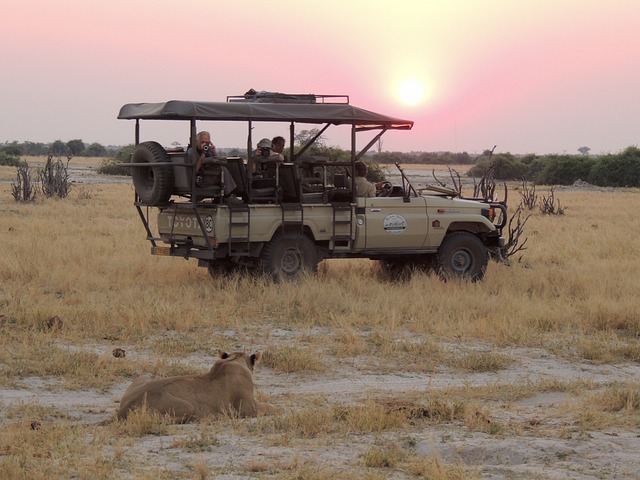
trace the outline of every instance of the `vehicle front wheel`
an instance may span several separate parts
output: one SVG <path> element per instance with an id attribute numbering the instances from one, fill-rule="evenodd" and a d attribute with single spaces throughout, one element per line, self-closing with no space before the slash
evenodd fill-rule
<path id="1" fill-rule="evenodd" d="M 480 280 L 484 275 L 488 262 L 488 253 L 486 248 L 479 238 L 472 234 L 467 232 L 453 232 L 445 237 L 435 257 L 435 265 L 439 274 L 443 279 L 454 278 L 462 278 L 467 279 L 473 282 Z"/>
<path id="2" fill-rule="evenodd" d="M 319 260 L 318 252 L 315 245 L 310 238 L 303 234 L 299 233 L 278 233 L 264 248 L 261 257 L 261 262 L 262 270 L 269 275 L 276 281 L 291 281 L 296 280 L 306 274 L 312 274 L 316 273 Z"/>

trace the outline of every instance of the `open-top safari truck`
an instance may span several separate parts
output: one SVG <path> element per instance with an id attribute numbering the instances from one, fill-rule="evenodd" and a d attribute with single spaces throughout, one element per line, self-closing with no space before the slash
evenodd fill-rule
<path id="1" fill-rule="evenodd" d="M 417 191 L 399 166 L 402 185 L 385 184 L 376 197 L 357 197 L 353 172 L 355 163 L 389 130 L 411 130 L 413 122 L 376 113 L 350 105 L 347 95 L 290 95 L 252 92 L 243 96 L 228 97 L 226 102 L 169 101 L 165 103 L 126 104 L 121 108 L 118 118 L 135 120 L 135 147 L 130 165 L 136 192 L 135 204 L 152 247 L 151 254 L 197 259 L 213 276 L 226 273 L 241 266 L 265 272 L 278 280 L 295 278 L 304 272 L 314 273 L 320 261 L 331 258 L 367 258 L 381 261 L 384 268 L 392 272 L 416 268 L 435 268 L 441 275 L 463 277 L 474 281 L 483 277 L 491 251 L 500 252 L 504 245 L 502 234 L 507 212 L 501 204 L 459 198 L 454 190 L 433 187 L 428 191 Z M 247 127 L 246 156 L 209 158 L 207 170 L 217 181 L 199 187 L 194 170 L 195 160 L 184 148 L 165 149 L 155 141 L 141 141 L 140 120 L 182 120 L 190 126 L 190 145 L 195 145 L 199 122 L 244 122 Z M 290 150 L 285 161 L 268 164 L 261 175 L 255 175 L 252 133 L 256 122 L 276 122 L 288 125 Z M 342 162 L 308 155 L 310 146 L 330 127 L 350 129 L 350 160 Z M 301 125 L 315 125 L 318 133 L 305 144 L 294 148 L 296 131 Z M 236 185 L 233 194 L 242 201 L 226 202 L 222 194 L 224 190 L 222 168 L 228 170 Z M 158 208 L 157 235 L 151 230 L 150 207 Z M 367 137 L 360 148 L 358 140 L 363 134 Z M 216 144 L 225 142 L 216 132 Z"/>

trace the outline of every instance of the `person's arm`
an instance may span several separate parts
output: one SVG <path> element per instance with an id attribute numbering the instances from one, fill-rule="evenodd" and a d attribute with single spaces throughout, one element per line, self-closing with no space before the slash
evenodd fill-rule
<path id="1" fill-rule="evenodd" d="M 269 156 L 268 159 L 272 161 L 284 162 L 285 159 L 283 155 L 277 152 L 272 151 Z"/>
<path id="2" fill-rule="evenodd" d="M 202 152 L 199 156 L 196 162 L 195 169 L 196 174 L 198 172 L 202 169 L 202 165 L 204 160 L 207 156 L 216 157 L 217 157 L 217 151 L 215 146 L 211 143 L 208 144 L 209 148 L 208 152 Z"/>
<path id="3" fill-rule="evenodd" d="M 200 171 L 202 167 L 203 161 L 205 157 L 205 153 L 203 152 L 197 159 L 195 166 L 195 171 L 196 173 L 200 172 Z"/>
<path id="4" fill-rule="evenodd" d="M 201 167 L 202 165 L 202 156 L 198 156 L 198 153 L 196 148 L 190 147 L 187 151 L 187 155 L 189 160 L 192 162 L 195 160 L 194 171 L 196 174 Z"/>

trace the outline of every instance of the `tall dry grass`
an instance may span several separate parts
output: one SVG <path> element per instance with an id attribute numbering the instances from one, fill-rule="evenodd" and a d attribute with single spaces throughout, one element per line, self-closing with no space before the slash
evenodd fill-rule
<path id="1" fill-rule="evenodd" d="M 344 360 L 353 368 L 380 373 L 415 372 L 494 372 L 511 366 L 518 358 L 492 351 L 493 347 L 540 347 L 568 359 L 597 363 L 640 362 L 637 295 L 640 290 L 640 191 L 555 191 L 567 212 L 562 216 L 545 216 L 535 211 L 527 224 L 528 250 L 511 266 L 491 262 L 483 282 L 442 281 L 434 275 L 418 274 L 404 284 L 380 280 L 375 262 L 364 260 L 330 260 L 322 264 L 318 275 L 295 284 L 277 285 L 260 276 L 240 275 L 214 280 L 193 261 L 152 256 L 134 206 L 132 185 L 91 185 L 84 194 L 23 204 L 12 202 L 8 184 L 0 184 L 0 385 L 19 386 L 28 376 L 60 378 L 63 389 L 106 389 L 143 372 L 164 375 L 203 371 L 207 366 L 188 364 L 194 356 L 214 359 L 215 350 L 266 349 L 265 364 L 274 371 L 302 375 L 335 375 Z M 352 435 L 373 436 L 422 429 L 445 423 L 490 435 L 507 435 L 527 428 L 557 430 L 554 425 L 525 426 L 500 417 L 497 401 L 507 404 L 535 392 L 557 391 L 588 399 L 569 407 L 579 428 L 639 425 L 637 385 L 612 385 L 603 396 L 595 385 L 523 383 L 431 391 L 429 403 L 416 397 L 411 415 L 372 400 L 360 405 L 341 404 L 338 399 L 291 397 L 283 413 L 251 423 L 228 419 L 200 434 L 171 442 L 177 449 L 207 451 L 230 432 L 237 437 L 266 438 L 280 449 L 311 449 L 331 443 L 348 447 Z M 146 472 L 125 453 L 141 436 L 181 432 L 158 421 L 109 427 L 105 434 L 73 424 L 54 411 L 35 412 L 31 407 L 2 422 L 10 426 L 0 436 L 1 466 L 19 477 L 43 468 L 51 458 L 70 458 L 78 477 L 95 469 L 97 478 L 124 471 L 131 478 L 172 477 L 158 468 Z M 364 478 L 384 478 L 393 470 L 431 478 L 476 478 L 478 473 L 457 463 L 448 464 L 439 457 L 423 458 L 380 443 L 361 450 L 358 465 L 341 468 L 316 464 L 308 458 L 283 463 L 257 461 L 242 468 L 281 478 L 350 478 L 364 467 Z M 35 417 L 54 421 L 43 440 L 35 440 L 24 421 Z M 238 469 L 194 461 L 190 468 L 201 478 Z M 108 354 L 117 345 L 137 350 L 138 356 L 123 363 Z M 71 437 L 64 445 L 47 450 L 42 442 Z M 65 478 L 59 461 L 49 478 Z M 89 437 L 95 450 L 91 451 L 84 446 Z M 125 435 L 117 442 L 106 438 Z M 149 467 L 153 460 L 138 460 Z"/>
<path id="2" fill-rule="evenodd" d="M 640 289 L 640 222 L 636 215 L 640 202 L 640 192 L 559 191 L 568 213 L 553 218 L 534 213 L 527 226 L 528 244 L 521 261 L 508 266 L 491 262 L 484 281 L 476 284 L 455 281 L 443 282 L 433 275 L 419 274 L 406 283 L 384 282 L 375 275 L 376 263 L 368 260 L 329 260 L 322 265 L 318 276 L 293 285 L 274 285 L 265 278 L 245 275 L 213 280 L 192 261 L 151 256 L 141 224 L 132 205 L 133 190 L 130 185 L 96 185 L 90 198 L 39 201 L 34 204 L 19 204 L 7 200 L 0 203 L 3 247 L 0 257 L 0 314 L 13 321 L 18 331 L 40 332 L 46 320 L 57 314 L 65 324 L 56 337 L 63 341 L 147 342 L 149 337 L 169 332 L 180 332 L 180 340 L 167 347 L 167 338 L 156 341 L 154 349 L 179 348 L 189 353 L 225 346 L 211 333 L 216 329 L 231 329 L 238 338 L 265 339 L 273 327 L 303 330 L 325 328 L 337 355 L 388 354 L 398 350 L 410 355 L 436 355 L 429 351 L 429 338 L 470 338 L 496 345 L 553 346 L 563 355 L 587 357 L 601 345 L 616 345 L 605 350 L 616 353 L 608 360 L 637 357 L 637 351 L 622 348 L 640 334 L 640 318 L 637 314 L 637 293 Z M 199 332 L 198 336 L 182 336 L 189 332 Z"/>

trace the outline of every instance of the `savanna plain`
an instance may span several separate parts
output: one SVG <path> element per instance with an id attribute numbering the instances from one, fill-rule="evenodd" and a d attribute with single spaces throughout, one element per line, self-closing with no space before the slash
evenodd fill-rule
<path id="1" fill-rule="evenodd" d="M 263 277 L 243 274 L 213 279 L 193 261 L 153 256 L 133 204 L 133 187 L 127 179 L 88 177 L 97 164 L 86 161 L 67 199 L 41 199 L 25 204 L 15 202 L 10 194 L 15 168 L 0 168 L 0 477 L 34 479 L 233 479 L 256 478 L 291 479 L 560 479 L 640 479 L 640 216 L 640 191 L 576 187 L 556 188 L 555 193 L 565 210 L 564 215 L 545 215 L 534 209 L 525 227 L 526 249 L 508 265 L 491 261 L 483 282 L 442 281 L 433 274 L 415 273 L 409 281 L 394 282 L 384 278 L 375 262 L 367 260 L 332 260 L 321 263 L 318 275 L 292 284 L 274 284 Z M 207 372 L 218 351 L 263 351 L 263 360 L 254 371 L 256 397 L 275 406 L 275 414 L 246 419 L 224 417 L 178 426 L 144 409 L 124 420 L 99 424 L 113 417 L 125 388 L 140 374 L 163 376 Z M 517 184 L 509 193 L 511 212 L 519 202 Z"/>

